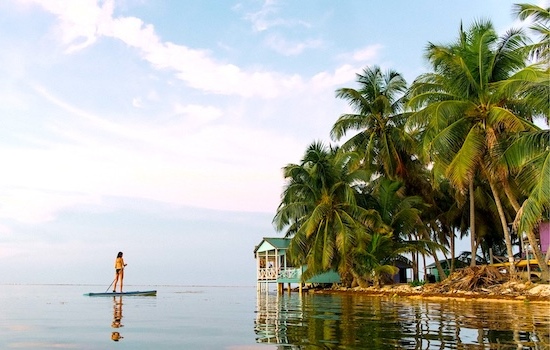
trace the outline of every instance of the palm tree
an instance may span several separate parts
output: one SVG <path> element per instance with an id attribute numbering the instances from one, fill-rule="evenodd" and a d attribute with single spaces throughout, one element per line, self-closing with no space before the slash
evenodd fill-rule
<path id="1" fill-rule="evenodd" d="M 385 177 L 381 177 L 369 184 L 366 188 L 362 189 L 363 195 L 358 203 L 363 207 L 377 212 L 385 225 L 391 229 L 393 246 L 386 249 L 382 248 L 383 259 L 378 260 L 378 266 L 383 266 L 390 262 L 395 262 L 401 254 L 419 252 L 424 254 L 429 252 L 435 259 L 437 264 L 439 264 L 436 251 L 444 249 L 440 245 L 431 241 L 427 233 L 427 229 L 422 220 L 422 210 L 427 207 L 420 196 L 408 196 L 405 192 L 405 187 L 400 181 L 393 181 Z M 378 240 L 367 245 L 368 261 L 377 256 L 373 250 L 387 241 L 387 237 L 378 236 Z M 376 265 L 372 262 L 368 262 L 369 268 Z M 393 254 L 383 253 L 389 249 Z M 440 269 L 442 276 L 444 270 Z"/>
<path id="2" fill-rule="evenodd" d="M 500 142 L 507 135 L 536 129 L 527 116 L 521 112 L 527 110 L 528 100 L 518 98 L 519 94 L 523 93 L 532 76 L 518 73 L 525 69 L 526 51 L 522 49 L 528 39 L 521 30 L 510 30 L 500 38 L 489 21 L 477 21 L 467 31 L 460 27 L 459 38 L 456 42 L 449 45 L 437 45 L 430 43 L 426 51 L 426 56 L 435 72 L 422 75 L 416 79 L 411 88 L 409 105 L 417 111 L 408 119 L 408 127 L 422 129 L 424 146 L 427 151 L 426 155 L 453 185 L 463 193 L 469 192 L 470 202 L 470 230 L 472 255 L 476 249 L 474 181 L 477 175 L 487 180 L 492 192 L 503 230 L 509 259 L 513 263 L 513 256 L 511 238 L 507 227 L 506 216 L 495 177 L 491 174 L 489 165 L 493 161 Z M 516 89 L 502 89 L 498 84 L 513 76 L 523 79 L 524 84 Z M 538 70 L 535 66 L 529 70 Z"/>
<path id="3" fill-rule="evenodd" d="M 392 180 L 401 181 L 405 186 L 399 190 L 405 194 L 420 195 L 425 202 L 432 205 L 434 202 L 432 186 L 428 179 L 428 172 L 416 154 L 417 136 L 413 133 L 408 133 L 405 129 L 405 122 L 408 115 L 403 109 L 405 102 L 406 82 L 400 74 L 392 70 L 384 72 L 377 66 L 365 68 L 361 74 L 357 74 L 357 81 L 360 89 L 344 88 L 337 90 L 337 97 L 347 100 L 350 104 L 354 113 L 342 115 L 336 122 L 331 131 L 331 137 L 335 140 L 340 140 L 352 130 L 357 130 L 357 134 L 351 136 L 342 146 L 342 150 L 353 150 L 364 155 L 361 161 L 361 165 L 372 172 L 376 176 L 382 176 Z M 414 265 L 415 274 L 419 269 Z"/>
<path id="4" fill-rule="evenodd" d="M 307 269 L 302 278 L 306 280 L 314 275 L 331 270 L 337 270 L 344 279 L 352 273 L 353 250 L 359 243 L 370 239 L 370 232 L 383 231 L 384 227 L 380 225 L 380 220 L 376 212 L 363 209 L 356 204 L 357 191 L 353 189 L 354 184 L 362 182 L 368 177 L 365 172 L 351 167 L 355 162 L 353 153 L 340 153 L 337 148 L 328 148 L 318 141 L 309 146 L 300 164 L 289 164 L 284 169 L 284 176 L 287 181 L 281 203 L 273 220 L 276 230 L 281 231 L 287 229 L 286 236 L 291 238 L 289 254 L 296 264 L 307 264 Z"/>
<path id="5" fill-rule="evenodd" d="M 342 146 L 343 151 L 352 150 L 363 152 L 366 166 L 393 179 L 406 177 L 406 150 L 411 141 L 407 134 L 400 128 L 404 123 L 405 119 L 402 113 L 404 103 L 403 96 L 406 91 L 406 82 L 400 74 L 392 70 L 383 73 L 378 66 L 363 69 L 362 74 L 357 74 L 357 81 L 361 87 L 357 90 L 350 88 L 337 89 L 336 96 L 348 101 L 355 113 L 343 114 L 335 123 L 330 133 L 333 140 L 337 141 L 341 139 L 351 130 L 360 130 L 357 134 L 350 137 Z"/>
<path id="6" fill-rule="evenodd" d="M 541 39 L 538 43 L 527 46 L 533 58 L 542 61 L 547 61 L 547 65 L 550 58 L 550 7 L 543 8 L 533 4 L 520 3 L 522 4 L 515 4 L 512 11 L 520 20 L 533 19 L 534 21 L 530 28 L 533 32 L 539 35 Z"/>
<path id="7" fill-rule="evenodd" d="M 543 257 L 533 232 L 537 224 L 542 220 L 550 221 L 550 132 L 547 130 L 541 130 L 533 132 L 526 133 L 515 138 L 511 144 L 504 153 L 504 159 L 512 170 L 528 197 L 522 204 L 515 217 L 514 224 L 518 232 L 525 232 L 542 273 L 541 279 L 546 280 L 550 280 L 550 273 L 547 263 L 548 259 Z"/>
<path id="8" fill-rule="evenodd" d="M 407 249 L 396 249 L 398 245 L 392 238 L 392 232 L 389 233 L 373 233 L 368 241 L 366 240 L 361 241 L 354 250 L 354 256 L 352 268 L 353 272 L 358 276 L 366 276 L 370 279 L 372 278 L 375 287 L 380 287 L 383 275 L 395 275 L 399 270 L 393 263 L 401 253 L 405 253 Z M 358 278 L 359 286 L 364 286 L 362 282 L 363 278 Z"/>

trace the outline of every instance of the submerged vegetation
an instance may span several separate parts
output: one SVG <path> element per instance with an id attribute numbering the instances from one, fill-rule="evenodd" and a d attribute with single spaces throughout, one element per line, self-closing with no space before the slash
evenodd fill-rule
<path id="1" fill-rule="evenodd" d="M 396 263 L 407 257 L 413 269 L 413 280 L 419 281 L 419 266 L 421 259 L 431 255 L 441 276 L 446 276 L 436 254 L 441 252 L 450 262 L 450 274 L 455 268 L 455 238 L 470 235 L 471 252 L 482 252 L 467 256 L 467 264 L 474 266 L 494 255 L 508 256 L 509 262 L 514 261 L 512 243 L 525 233 L 545 281 L 549 279 L 548 256 L 543 256 L 535 236 L 539 223 L 550 219 L 550 138 L 548 129 L 542 130 L 533 122 L 537 119 L 549 122 L 550 100 L 550 9 L 528 4 L 516 4 L 512 10 L 520 19 L 533 21 L 529 32 L 512 28 L 500 37 L 489 20 L 476 21 L 468 28 L 460 27 L 457 39 L 449 44 L 428 44 L 424 54 L 432 70 L 416 78 L 409 86 L 401 74 L 392 70 L 384 72 L 378 66 L 366 67 L 357 77 L 358 88 L 343 88 L 336 91 L 336 97 L 348 101 L 353 111 L 338 117 L 329 133 L 333 141 L 343 143 L 338 146 L 314 142 L 307 148 L 300 164 L 289 164 L 283 168 L 286 182 L 281 201 L 273 221 L 276 228 L 291 239 L 289 254 L 296 264 L 307 264 L 308 269 L 303 278 L 331 270 L 339 271 L 345 285 L 380 285 L 397 272 Z M 513 263 L 509 272 L 515 273 Z"/>

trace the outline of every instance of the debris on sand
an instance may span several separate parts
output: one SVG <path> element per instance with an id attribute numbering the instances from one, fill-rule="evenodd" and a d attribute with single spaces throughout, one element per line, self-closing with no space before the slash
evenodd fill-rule
<path id="1" fill-rule="evenodd" d="M 448 292 L 456 290 L 469 291 L 473 292 L 478 291 L 484 291 L 484 290 L 494 286 L 503 284 L 509 278 L 504 275 L 495 267 L 485 265 L 477 266 L 464 268 L 453 272 L 450 276 L 440 283 L 439 282 L 433 292 Z"/>
<path id="2" fill-rule="evenodd" d="M 509 274 L 503 274 L 494 266 L 480 265 L 457 270 L 443 281 L 438 283 L 430 283 L 414 287 L 407 284 L 399 284 L 387 285 L 377 288 L 372 286 L 364 288 L 359 287 L 353 288 L 336 287 L 329 290 L 322 290 L 318 292 L 342 292 L 347 291 L 358 292 L 370 295 L 395 297 L 400 296 L 430 298 L 451 298 L 496 300 L 500 299 L 522 301 L 533 301 L 550 302 L 550 284 L 526 282 L 510 278 Z"/>

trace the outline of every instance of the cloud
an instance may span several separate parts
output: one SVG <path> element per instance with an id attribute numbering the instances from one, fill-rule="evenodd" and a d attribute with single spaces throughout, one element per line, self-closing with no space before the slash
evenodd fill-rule
<path id="1" fill-rule="evenodd" d="M 311 81 L 311 85 L 316 86 L 319 90 L 329 87 L 340 85 L 350 81 L 354 79 L 359 67 L 348 64 L 344 64 L 336 69 L 334 72 L 321 72 L 312 77 Z"/>
<path id="2" fill-rule="evenodd" d="M 383 46 L 379 44 L 374 44 L 376 45 L 371 45 L 361 49 L 355 51 L 350 55 L 353 60 L 359 62 L 372 62 L 378 57 Z"/>
<path id="3" fill-rule="evenodd" d="M 169 42 L 162 42 L 155 32 L 154 25 L 146 24 L 140 19 L 135 17 L 113 17 L 113 1 L 105 1 L 101 7 L 93 0 L 60 0 L 56 1 L 38 0 L 23 0 L 38 4 L 48 11 L 57 16 L 59 23 L 58 28 L 63 44 L 67 45 L 66 53 L 73 53 L 88 47 L 94 43 L 102 36 L 109 37 L 120 40 L 130 47 L 138 50 L 143 58 L 157 69 L 174 71 L 176 77 L 186 82 L 190 87 L 210 93 L 226 95 L 237 95 L 245 97 L 251 97 L 255 96 L 272 99 L 279 96 L 290 88 L 299 88 L 303 85 L 303 81 L 295 76 L 287 76 L 273 72 L 257 70 L 247 71 L 233 64 L 215 61 L 208 50 L 193 49 Z"/>
<path id="4" fill-rule="evenodd" d="M 38 4 L 47 11 L 56 15 L 59 21 L 56 30 L 60 35 L 62 43 L 68 46 L 65 52 L 69 53 L 84 49 L 96 42 L 100 34 L 98 29 L 109 25 L 113 11 L 114 5 L 112 0 L 107 0 L 103 2 L 103 6 L 98 6 L 98 2 L 94 0 L 76 0 L 72 1 L 60 0 L 19 0 L 23 3 L 28 4 Z"/>
<path id="5" fill-rule="evenodd" d="M 282 184 L 280 169 L 294 151 L 302 147 L 293 140 L 279 135 L 277 131 L 267 131 L 241 125 L 233 125 L 219 120 L 223 113 L 218 108 L 193 104 L 175 106 L 176 114 L 167 122 L 154 124 L 134 121 L 115 122 L 71 105 L 40 86 L 35 86 L 35 90 L 58 109 L 56 121 L 45 125 L 50 134 L 44 134 L 32 142 L 41 147 L 2 147 L 0 157 L 4 164 L 9 164 L 3 172 L 2 202 L 0 217 L 31 223 L 52 220 L 59 211 L 77 204 L 94 204 L 109 196 L 147 199 L 182 206 L 192 206 L 222 210 L 273 212 L 277 206 Z"/>
<path id="6" fill-rule="evenodd" d="M 219 63 L 209 51 L 192 49 L 182 45 L 161 41 L 153 27 L 134 17 L 113 17 L 112 2 L 70 1 L 86 8 L 97 7 L 91 12 L 95 28 L 87 18 L 81 25 L 82 12 L 72 9 L 65 11 L 64 1 L 35 1 L 60 19 L 59 28 L 66 32 L 63 41 L 71 55 L 80 58 L 101 36 L 115 38 L 131 47 L 150 64 L 147 68 L 170 71 L 193 89 L 176 87 L 175 94 L 189 93 L 200 98 L 167 98 L 160 85 L 145 86 L 143 91 L 122 97 L 133 114 L 119 117 L 121 106 L 94 108 L 42 83 L 31 83 L 34 95 L 28 102 L 29 111 L 47 109 L 49 118 L 37 115 L 34 124 L 17 136 L 21 142 L 16 146 L 5 143 L 0 151 L 0 157 L 7 166 L 3 174 L 3 194 L 6 200 L 0 216 L 28 222 L 50 221 L 61 211 L 80 203 L 89 204 L 100 203 L 108 196 L 151 200 L 175 205 L 239 211 L 274 212 L 278 204 L 283 183 L 280 167 L 299 158 L 306 144 L 318 136 L 310 136 L 317 130 L 329 130 L 323 125 L 338 115 L 331 112 L 334 86 L 353 80 L 356 71 L 353 65 L 345 64 L 310 77 L 257 70 L 245 70 L 231 63 Z M 214 99 L 209 94 L 231 95 L 246 98 Z M 34 194 L 38 200 L 21 214 L 24 201 L 30 202 Z M 153 118 L 147 111 L 159 111 L 162 116 Z M 328 101 L 328 108 L 318 101 Z M 292 105 L 292 116 L 287 110 Z"/>
<path id="7" fill-rule="evenodd" d="M 280 25 L 286 22 L 281 19 L 276 19 L 270 18 L 271 15 L 276 13 L 277 11 L 276 7 L 277 1 L 273 0 L 265 0 L 260 10 L 256 12 L 250 12 L 245 15 L 245 19 L 249 20 L 252 24 L 254 30 L 258 32 L 266 31 L 272 27 Z"/>
<path id="8" fill-rule="evenodd" d="M 323 41 L 318 39 L 312 39 L 304 41 L 299 41 L 289 42 L 282 36 L 273 34 L 268 37 L 265 41 L 267 46 L 277 52 L 285 56 L 291 56 L 298 55 L 308 49 L 319 48 L 323 46 Z"/>
<path id="9" fill-rule="evenodd" d="M 172 71 L 178 79 L 186 82 L 189 87 L 212 94 L 235 95 L 248 98 L 255 97 L 270 99 L 292 94 L 310 87 L 309 82 L 298 75 L 289 75 L 261 70 L 246 70 L 234 64 L 221 62 L 214 59 L 208 50 L 194 49 L 182 45 L 169 42 L 162 42 L 155 32 L 154 26 L 146 23 L 135 17 L 113 17 L 113 1 L 105 1 L 102 6 L 98 6 L 95 1 L 87 0 L 56 1 L 34 0 L 24 0 L 36 2 L 59 18 L 63 41 L 68 47 L 67 52 L 73 52 L 85 48 L 97 41 L 99 36 L 111 37 L 120 40 L 130 47 L 137 49 L 143 58 L 156 69 Z M 297 55 L 307 49 L 320 47 L 324 44 L 319 39 L 290 42 L 277 35 L 271 35 L 266 42 L 272 48 L 283 55 Z M 375 58 L 381 47 L 374 45 L 353 53 L 352 58 L 357 61 L 363 61 Z M 252 17 L 258 19 L 275 12 L 276 1 L 266 1 L 262 9 Z M 137 107 L 141 106 L 141 100 L 137 99 L 132 102 Z"/>
<path id="10" fill-rule="evenodd" d="M 174 108 L 175 113 L 184 117 L 188 126 L 192 125 L 199 126 L 212 122 L 220 118 L 223 112 L 219 109 L 215 107 L 211 106 L 206 106 L 194 104 L 184 105 L 177 104 Z"/>

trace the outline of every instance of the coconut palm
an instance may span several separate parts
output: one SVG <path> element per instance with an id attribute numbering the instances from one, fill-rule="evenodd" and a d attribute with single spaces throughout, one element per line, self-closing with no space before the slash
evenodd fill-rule
<path id="1" fill-rule="evenodd" d="M 318 141 L 309 146 L 300 164 L 289 164 L 284 169 L 284 175 L 287 182 L 283 193 L 283 197 L 273 221 L 278 232 L 287 228 L 287 237 L 291 237 L 289 254 L 296 264 L 307 264 L 307 269 L 303 276 L 304 280 L 319 273 L 336 269 L 343 277 L 350 276 L 353 256 L 352 251 L 359 243 L 370 239 L 369 232 L 384 229 L 376 212 L 363 209 L 356 204 L 357 191 L 351 186 L 364 180 L 368 177 L 364 171 L 350 168 L 354 162 L 354 153 L 340 153 L 337 148 L 328 148 Z"/>
<path id="2" fill-rule="evenodd" d="M 525 232 L 532 248 L 536 259 L 542 272 L 541 278 L 548 281 L 550 277 L 550 272 L 548 268 L 547 261 L 542 255 L 533 232 L 537 224 L 543 220 L 550 221 L 550 132 L 547 130 L 540 130 L 534 132 L 526 133 L 515 138 L 511 144 L 504 153 L 504 159 L 514 172 L 515 176 L 520 183 L 520 187 L 527 193 L 527 198 L 522 204 L 518 211 L 514 221 L 514 225 L 519 233 Z"/>
<path id="3" fill-rule="evenodd" d="M 392 70 L 383 73 L 378 66 L 366 67 L 361 74 L 357 74 L 357 81 L 360 86 L 358 90 L 350 88 L 337 89 L 336 96 L 348 101 L 354 112 L 349 114 L 343 114 L 335 123 L 330 133 L 333 140 L 339 141 L 351 130 L 358 130 L 357 134 L 351 136 L 342 146 L 343 150 L 355 150 L 364 154 L 364 164 L 377 172 L 382 173 L 393 179 L 405 177 L 407 156 L 405 151 L 411 142 L 409 136 L 400 128 L 404 123 L 405 119 L 402 113 L 404 101 L 403 96 L 406 91 L 406 82 L 400 74 Z"/>
<path id="4" fill-rule="evenodd" d="M 533 22 L 530 28 L 534 33 L 540 36 L 540 42 L 527 46 L 534 58 L 539 60 L 548 62 L 550 58 L 550 7 L 545 8 L 532 4 L 522 3 L 513 5 L 513 12 L 520 20 L 532 19 Z"/>
<path id="5" fill-rule="evenodd" d="M 427 207 L 420 196 L 409 196 L 406 194 L 405 187 L 401 182 L 391 180 L 384 177 L 381 177 L 367 185 L 362 191 L 363 195 L 358 202 L 362 207 L 376 211 L 385 225 L 391 229 L 393 245 L 390 249 L 392 254 L 385 254 L 383 259 L 380 259 L 379 264 L 381 267 L 389 262 L 394 262 L 399 259 L 401 254 L 419 252 L 423 254 L 430 253 L 437 261 L 436 251 L 444 249 L 440 245 L 431 241 L 427 233 L 427 229 L 422 220 L 422 211 Z M 379 237 L 380 241 L 368 245 L 366 251 L 370 251 L 367 261 L 377 254 L 371 251 L 380 244 L 385 242 L 386 238 Z M 367 266 L 374 266 L 371 261 Z"/>
<path id="6" fill-rule="evenodd" d="M 404 245 L 396 243 L 392 237 L 392 232 L 388 233 L 373 233 L 369 240 L 364 240 L 359 243 L 354 251 L 354 257 L 352 267 L 353 272 L 358 276 L 365 277 L 372 280 L 375 287 L 380 287 L 382 280 L 382 276 L 387 275 L 393 276 L 400 270 L 394 265 L 394 261 L 398 258 L 399 254 L 407 252 Z M 363 287 L 363 278 L 358 278 L 359 285 Z"/>
<path id="7" fill-rule="evenodd" d="M 438 45 L 430 43 L 426 51 L 426 56 L 435 72 L 422 75 L 416 79 L 411 88 L 409 105 L 417 111 L 408 119 L 408 127 L 422 129 L 424 146 L 427 151 L 426 156 L 435 163 L 434 169 L 438 169 L 458 189 L 463 193 L 469 192 L 470 202 L 470 230 L 472 253 L 476 250 L 474 181 L 477 176 L 486 180 L 491 189 L 504 233 L 508 256 L 511 262 L 513 258 L 511 238 L 507 227 L 506 216 L 495 177 L 491 174 L 489 164 L 493 161 L 501 139 L 509 134 L 537 129 L 522 111 L 529 110 L 526 106 L 529 101 L 517 97 L 525 91 L 525 87 L 533 76 L 518 73 L 525 69 L 526 51 L 522 49 L 527 41 L 525 34 L 520 30 L 511 30 L 499 38 L 490 21 L 476 21 L 467 31 L 460 27 L 459 38 L 456 42 L 449 45 Z M 516 88 L 503 89 L 499 84 L 513 76 L 522 79 L 525 84 L 516 84 Z M 529 70 L 537 70 L 535 66 Z"/>

